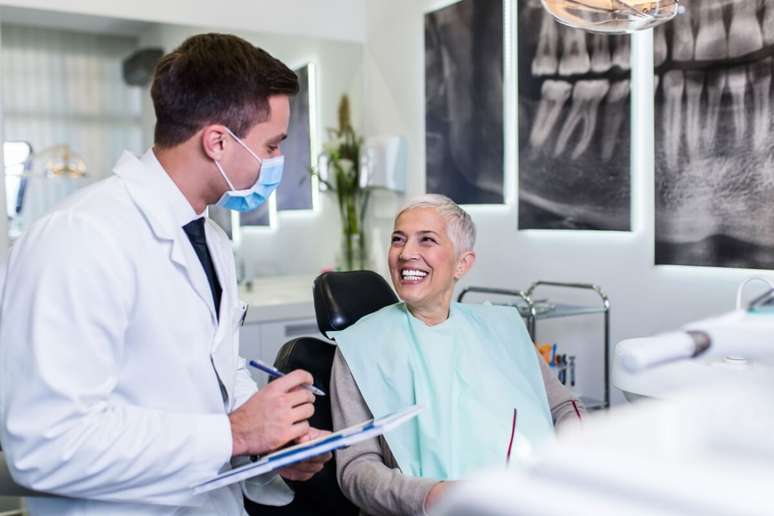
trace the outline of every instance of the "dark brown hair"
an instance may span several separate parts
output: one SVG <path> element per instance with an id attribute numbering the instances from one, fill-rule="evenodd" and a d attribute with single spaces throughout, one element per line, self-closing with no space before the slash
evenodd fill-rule
<path id="1" fill-rule="evenodd" d="M 268 119 L 270 112 L 268 97 L 275 95 L 295 95 L 299 88 L 297 75 L 281 62 L 263 50 L 238 37 L 231 35 L 210 33 L 193 36 L 184 41 L 177 49 L 162 57 L 155 69 L 151 92 L 156 117 L 155 144 L 165 149 L 183 143 L 206 125 L 216 123 L 225 125 L 241 138 L 256 124 Z"/>

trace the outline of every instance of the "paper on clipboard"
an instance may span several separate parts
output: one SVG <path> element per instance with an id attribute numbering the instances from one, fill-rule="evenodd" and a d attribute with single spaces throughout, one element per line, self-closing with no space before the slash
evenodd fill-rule
<path id="1" fill-rule="evenodd" d="M 320 438 L 277 451 L 261 457 L 256 461 L 224 472 L 209 480 L 193 487 L 193 494 L 198 495 L 250 478 L 279 469 L 291 464 L 304 461 L 313 457 L 378 436 L 393 429 L 414 417 L 422 411 L 424 407 L 413 405 L 401 411 L 355 425 Z"/>

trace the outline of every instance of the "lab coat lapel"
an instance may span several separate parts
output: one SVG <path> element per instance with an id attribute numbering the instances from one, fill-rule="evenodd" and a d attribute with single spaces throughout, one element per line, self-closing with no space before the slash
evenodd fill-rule
<path id="1" fill-rule="evenodd" d="M 217 325 L 217 317 L 215 312 L 212 292 L 204 268 L 199 259 L 190 241 L 182 228 L 180 230 L 180 236 L 173 240 L 173 248 L 171 254 L 171 259 L 180 265 L 184 270 L 189 280 L 197 294 L 208 307 L 213 325 Z M 181 262 L 176 259 L 178 255 L 183 255 L 183 261 Z"/>
<path id="2" fill-rule="evenodd" d="M 234 361 L 238 347 L 237 337 L 241 316 L 241 309 L 236 302 L 237 296 L 235 291 L 236 283 L 232 280 L 234 273 L 231 264 L 226 253 L 230 252 L 230 247 L 214 245 L 223 239 L 223 235 L 216 234 L 219 230 L 209 218 L 205 224 L 205 232 L 215 271 L 219 278 L 222 288 L 219 319 L 216 333 L 212 343 L 211 356 L 213 365 L 220 381 L 224 396 L 224 402 L 229 411 L 234 400 L 234 372 L 239 365 Z"/>
<path id="3" fill-rule="evenodd" d="M 184 230 L 176 224 L 167 202 L 160 193 L 169 186 L 161 183 L 164 178 L 146 169 L 148 165 L 128 152 L 124 152 L 113 171 L 123 179 L 125 185 L 133 200 L 148 223 L 155 236 L 160 240 L 170 242 L 170 260 L 183 270 L 196 293 L 208 307 L 213 325 L 218 323 L 206 274 Z M 161 173 L 166 174 L 162 168 Z"/>
<path id="4" fill-rule="evenodd" d="M 205 233 L 212 258 L 215 271 L 221 283 L 222 293 L 217 331 L 213 345 L 213 351 L 215 351 L 223 339 L 229 336 L 229 333 L 235 330 L 232 323 L 234 306 L 231 300 L 235 297 L 233 292 L 234 286 L 231 281 L 226 279 L 232 277 L 228 274 L 226 260 L 222 253 L 222 250 L 211 244 L 216 241 L 215 230 L 208 219 L 205 224 Z"/>

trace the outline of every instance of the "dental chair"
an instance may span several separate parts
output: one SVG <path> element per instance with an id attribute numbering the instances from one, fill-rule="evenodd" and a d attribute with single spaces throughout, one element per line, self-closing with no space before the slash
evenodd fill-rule
<path id="1" fill-rule="evenodd" d="M 386 306 L 396 303 L 398 299 L 387 282 L 379 275 L 370 271 L 354 271 L 350 272 L 329 272 L 321 274 L 314 280 L 313 295 L 317 324 L 321 333 L 327 337 L 329 331 L 343 330 L 361 318 Z M 336 477 L 335 457 L 325 465 L 322 471 L 306 482 L 287 481 L 296 494 L 294 501 L 287 506 L 273 507 L 257 504 L 247 500 L 245 506 L 250 515 L 302 516 L 319 515 L 353 516 L 358 514 L 358 508 L 346 499 L 339 489 Z M 279 351 L 274 366 L 284 372 L 300 369 L 308 370 L 313 376 L 317 384 L 330 393 L 330 374 L 335 351 L 335 343 L 311 337 L 302 337 L 287 341 Z M 311 425 L 319 429 L 332 430 L 330 396 L 315 398 L 315 413 L 310 420 Z"/>

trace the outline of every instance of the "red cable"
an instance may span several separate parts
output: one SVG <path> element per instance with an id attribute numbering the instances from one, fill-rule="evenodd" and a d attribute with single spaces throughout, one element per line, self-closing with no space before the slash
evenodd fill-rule
<path id="1" fill-rule="evenodd" d="M 510 460 L 513 444 L 515 437 L 516 433 L 517 413 L 517 409 L 514 409 L 514 412 L 512 424 L 512 432 L 508 446 L 506 460 L 506 464 L 508 464 Z"/>
<path id="2" fill-rule="evenodd" d="M 579 420 L 583 420 L 582 419 L 581 415 L 577 407 L 576 401 L 575 400 L 571 400 L 572 405 Z"/>

